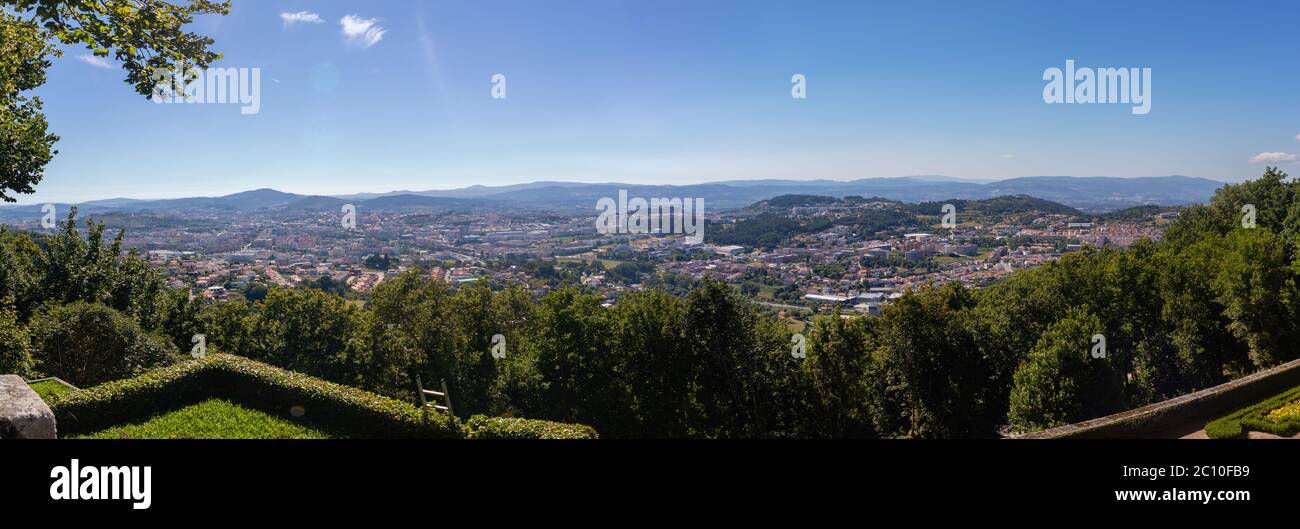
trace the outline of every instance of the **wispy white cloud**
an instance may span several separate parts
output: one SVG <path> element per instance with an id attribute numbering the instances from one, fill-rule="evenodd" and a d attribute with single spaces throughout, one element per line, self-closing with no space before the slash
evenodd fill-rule
<path id="1" fill-rule="evenodd" d="M 280 17 L 283 22 L 285 28 L 299 23 L 310 23 L 314 24 L 323 23 L 324 21 L 318 14 L 307 11 L 300 11 L 295 13 L 281 12 Z"/>
<path id="2" fill-rule="evenodd" d="M 387 31 L 378 24 L 378 19 L 365 19 L 355 15 L 346 15 L 339 21 L 345 41 L 350 44 L 368 48 L 379 42 Z"/>
<path id="3" fill-rule="evenodd" d="M 108 69 L 112 69 L 116 67 L 103 57 L 96 56 L 88 54 L 82 54 L 77 57 L 77 59 L 85 63 L 98 68 Z"/>
<path id="4" fill-rule="evenodd" d="M 1255 156 L 1251 159 L 1251 163 L 1259 164 L 1260 163 L 1274 163 L 1297 162 L 1297 155 L 1283 152 L 1264 152 Z"/>
<path id="5" fill-rule="evenodd" d="M 1300 134 L 1297 134 L 1296 139 L 1299 140 L 1300 140 Z"/>

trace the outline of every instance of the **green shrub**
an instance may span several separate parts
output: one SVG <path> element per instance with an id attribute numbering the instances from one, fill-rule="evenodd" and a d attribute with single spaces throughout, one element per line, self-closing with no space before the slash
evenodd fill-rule
<path id="1" fill-rule="evenodd" d="M 175 346 L 163 337 L 146 332 L 129 316 L 102 304 L 78 302 L 41 311 L 33 320 L 31 333 L 39 371 L 56 376 L 79 386 L 88 386 L 133 376 L 151 368 L 170 363 L 179 353 Z"/>
<path id="2" fill-rule="evenodd" d="M 597 435 L 590 427 L 521 419 L 477 418 L 478 428 L 464 428 L 455 420 L 441 414 L 424 412 L 411 404 L 232 355 L 212 354 L 201 360 L 193 360 L 151 371 L 134 378 L 107 383 L 72 394 L 51 399 L 60 434 L 66 436 L 91 433 L 110 427 L 137 421 L 213 398 L 223 398 L 240 405 L 282 417 L 299 416 L 297 420 L 324 430 L 343 433 L 346 437 L 401 438 L 593 438 Z"/>
<path id="3" fill-rule="evenodd" d="M 1224 439 L 1240 437 L 1243 433 L 1243 429 L 1240 420 L 1233 419 L 1226 417 L 1207 424 L 1205 430 L 1208 437 L 1215 439 Z"/>
<path id="4" fill-rule="evenodd" d="M 1219 439 L 1240 437 L 1247 431 L 1255 431 L 1269 433 L 1281 436 L 1292 436 L 1300 432 L 1300 417 L 1291 417 L 1279 421 L 1268 417 L 1270 412 L 1300 399 L 1300 387 L 1296 387 L 1262 402 L 1237 411 L 1210 423 L 1205 428 L 1208 437 Z"/>
<path id="5" fill-rule="evenodd" d="M 28 331 L 18 323 L 16 312 L 6 301 L 0 304 L 0 374 L 15 374 L 25 377 L 31 376 L 33 369 L 33 363 L 30 353 L 30 340 Z"/>
<path id="6" fill-rule="evenodd" d="M 1243 428 L 1249 430 L 1269 433 L 1285 437 L 1290 437 L 1300 432 L 1300 419 L 1290 419 L 1278 421 L 1273 420 L 1265 416 L 1257 416 L 1253 414 L 1243 418 L 1240 422 Z M 1269 410 L 1263 410 L 1262 415 L 1267 415 Z"/>
<path id="7" fill-rule="evenodd" d="M 511 418 L 489 417 L 475 414 L 465 425 L 466 437 L 473 439 L 598 439 L 598 434 L 594 429 L 585 425 L 561 423 L 539 420 Z"/>

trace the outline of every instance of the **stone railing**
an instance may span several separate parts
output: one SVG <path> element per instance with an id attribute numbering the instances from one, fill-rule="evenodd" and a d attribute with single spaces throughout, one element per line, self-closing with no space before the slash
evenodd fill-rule
<path id="1" fill-rule="evenodd" d="M 1189 425 L 1204 424 L 1242 408 L 1264 400 L 1300 385 L 1300 359 L 1216 386 L 1161 402 L 1084 422 L 1054 428 L 1017 437 L 1023 439 L 1068 438 L 1154 438 L 1171 437 L 1194 432 L 1197 428 L 1187 431 Z"/>
<path id="2" fill-rule="evenodd" d="M 56 426 L 54 414 L 41 397 L 18 375 L 0 375 L 0 439 L 56 439 Z"/>

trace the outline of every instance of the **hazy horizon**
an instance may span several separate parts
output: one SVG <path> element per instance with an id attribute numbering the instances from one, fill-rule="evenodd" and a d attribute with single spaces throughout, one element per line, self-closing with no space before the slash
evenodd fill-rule
<path id="1" fill-rule="evenodd" d="M 309 196 L 326 196 L 335 197 L 359 195 L 384 195 L 407 192 L 413 193 L 444 192 L 466 189 L 477 186 L 494 188 L 550 182 L 560 184 L 614 185 L 623 184 L 635 186 L 685 186 L 770 181 L 813 182 L 839 182 L 844 183 L 862 180 L 913 178 L 920 179 L 934 178 L 951 179 L 973 184 L 986 184 L 1021 178 L 1119 178 L 1123 179 L 1179 177 L 1194 178 L 1222 182 L 1216 179 L 1186 175 L 1171 174 L 1167 175 L 1120 176 L 1102 175 L 1028 175 L 994 179 L 980 179 L 943 175 L 917 175 L 879 176 L 845 179 L 815 178 L 800 179 L 790 178 L 738 178 L 730 180 L 714 180 L 679 183 L 651 183 L 610 180 L 581 181 L 577 180 L 531 180 L 499 184 L 473 184 L 457 187 L 420 187 L 384 190 L 364 189 L 356 191 L 326 192 L 310 189 L 301 190 L 267 185 L 197 194 L 186 193 L 128 196 L 101 196 L 71 200 L 55 199 L 38 201 L 29 199 L 30 195 L 19 195 L 17 203 L 0 203 L 0 207 L 13 207 L 30 206 L 50 203 L 75 204 L 113 200 L 165 200 L 187 198 L 222 197 L 255 190 L 268 189 L 286 193 Z"/>

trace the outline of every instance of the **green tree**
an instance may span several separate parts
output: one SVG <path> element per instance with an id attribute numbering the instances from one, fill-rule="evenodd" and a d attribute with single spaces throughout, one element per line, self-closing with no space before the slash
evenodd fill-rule
<path id="1" fill-rule="evenodd" d="M 222 352 L 250 356 L 250 332 L 255 323 L 253 319 L 255 317 L 251 305 L 243 300 L 233 300 L 208 305 L 202 309 L 199 316 L 200 326 L 205 334 L 208 347 Z"/>
<path id="2" fill-rule="evenodd" d="M 5 146 L 0 151 L 0 200 L 13 203 L 17 199 L 9 193 L 28 194 L 34 192 L 34 186 L 42 179 L 44 169 L 56 153 L 51 147 L 60 139 L 47 131 L 48 125 L 41 111 L 43 102 L 37 97 L 27 97 L 22 94 L 45 84 L 46 70 L 51 66 L 50 57 L 59 55 L 59 51 L 46 41 L 49 35 L 32 22 L 20 20 L 6 12 L 0 11 L 0 145 Z"/>
<path id="3" fill-rule="evenodd" d="M 180 356 L 177 348 L 164 337 L 146 332 L 130 317 L 103 304 L 77 302 L 41 311 L 33 319 L 31 330 L 38 371 L 57 376 L 81 386 L 88 386 L 132 376 L 152 368 L 170 363 Z"/>
<path id="4" fill-rule="evenodd" d="M 1255 226 L 1285 235 L 1289 245 L 1294 245 L 1300 218 L 1291 213 L 1297 209 L 1296 203 L 1300 198 L 1295 181 L 1285 181 L 1289 175 L 1275 167 L 1267 167 L 1260 178 L 1237 184 L 1230 184 L 1220 188 L 1208 204 L 1191 206 L 1182 210 L 1178 221 L 1170 226 L 1164 239 L 1180 246 L 1194 243 L 1211 234 L 1225 235 L 1231 231 L 1241 229 L 1244 215 L 1243 207 L 1248 206 L 1254 208 Z"/>
<path id="5" fill-rule="evenodd" d="M 1162 304 L 1160 318 L 1166 338 L 1174 350 L 1177 374 L 1160 373 L 1158 366 L 1168 366 L 1160 361 L 1142 359 L 1143 364 L 1150 367 L 1137 375 L 1153 400 L 1167 398 L 1225 382 L 1229 379 L 1247 374 L 1254 369 L 1247 345 L 1235 337 L 1228 329 L 1229 322 L 1213 286 L 1223 251 L 1222 237 L 1211 234 L 1193 244 L 1185 246 L 1165 245 L 1157 256 L 1155 266 L 1161 271 L 1158 289 Z"/>
<path id="6" fill-rule="evenodd" d="M 256 302 L 264 300 L 269 290 L 266 284 L 260 283 L 249 283 L 245 288 L 243 293 L 246 300 L 252 302 Z"/>
<path id="7" fill-rule="evenodd" d="M 6 299 L 0 306 L 0 374 L 17 374 L 23 377 L 30 377 L 33 373 L 33 362 L 30 352 L 30 339 L 28 331 L 18 322 L 17 313 Z"/>
<path id="8" fill-rule="evenodd" d="M 697 410 L 701 434 L 707 437 L 765 437 L 768 433 L 768 415 L 760 385 L 765 369 L 763 352 L 755 342 L 755 319 L 759 317 L 726 283 L 711 280 L 703 282 L 687 296 L 686 338 L 698 367 L 695 375 Z"/>
<path id="9" fill-rule="evenodd" d="M 527 315 L 514 313 L 513 307 L 502 306 L 498 298 L 504 301 L 504 296 L 495 295 L 485 283 L 477 282 L 459 288 L 449 301 L 455 325 L 454 366 L 449 383 L 454 389 L 457 408 L 463 408 L 465 417 L 476 413 L 495 414 L 504 408 L 498 385 L 498 360 L 491 356 L 493 337 L 499 334 L 505 339 L 505 352 L 508 357 L 515 341 L 508 335 L 512 329 L 524 324 Z"/>
<path id="10" fill-rule="evenodd" d="M 862 317 L 844 318 L 837 309 L 832 315 L 818 318 L 808 339 L 807 358 L 802 366 L 810 387 L 813 409 L 817 415 L 816 423 L 820 434 L 831 438 L 854 437 L 868 437 L 873 435 L 870 413 L 867 380 L 871 373 L 870 351 L 874 341 L 872 323 L 877 320 Z"/>
<path id="11" fill-rule="evenodd" d="M 1269 230 L 1262 228 L 1236 230 L 1224 238 L 1225 249 L 1217 264 L 1218 273 L 1213 282 L 1214 291 L 1229 321 L 1228 330 L 1247 344 L 1251 358 L 1257 368 L 1266 368 L 1296 357 L 1293 345 L 1296 338 L 1297 314 L 1296 305 L 1300 298 L 1284 241 Z"/>
<path id="12" fill-rule="evenodd" d="M 109 268 L 108 295 L 108 305 L 131 316 L 143 327 L 151 332 L 161 330 L 165 322 L 169 291 L 161 273 L 145 260 L 139 257 L 137 250 L 133 249 L 123 256 L 115 254 L 106 256 Z M 112 247 L 120 248 L 122 233 L 120 232 Z"/>
<path id="13" fill-rule="evenodd" d="M 353 306 L 343 298 L 313 289 L 274 288 L 268 293 L 267 298 L 256 306 L 255 315 L 243 320 L 249 324 L 242 341 L 240 354 L 288 369 L 346 384 L 355 384 L 360 375 L 354 352 L 359 333 L 360 321 Z"/>
<path id="14" fill-rule="evenodd" d="M 906 294 L 887 307 L 882 313 L 880 325 L 881 368 L 887 381 L 884 397 L 896 401 L 903 417 L 877 417 L 877 430 L 884 436 L 924 438 L 992 436 L 997 425 L 989 420 L 989 393 L 1001 389 L 988 387 L 997 366 L 985 359 L 970 330 L 969 311 L 975 303 L 970 291 L 956 282 L 937 286 L 927 286 Z"/>
<path id="15" fill-rule="evenodd" d="M 686 315 L 685 303 L 679 298 L 662 291 L 644 291 L 625 295 L 613 309 L 613 318 L 616 323 L 618 348 L 623 358 L 622 374 L 630 390 L 637 437 L 659 438 L 680 438 L 692 435 L 691 412 L 693 407 L 692 382 L 696 364 L 683 332 Z"/>
<path id="16" fill-rule="evenodd" d="M 416 376 L 431 384 L 445 377 L 450 385 L 455 385 L 459 371 L 456 345 L 458 340 L 449 287 L 443 282 L 425 280 L 416 270 L 409 270 L 382 283 L 373 290 L 366 308 L 373 315 L 368 322 L 367 340 L 384 346 L 369 353 L 363 353 L 363 376 L 378 377 L 375 383 L 388 388 L 393 396 L 415 398 Z M 457 385 L 452 398 L 457 399 L 461 389 Z"/>
<path id="17" fill-rule="evenodd" d="M 1106 358 L 1093 358 L 1092 351 L 1094 345 L 1093 336 L 1105 333 L 1100 319 L 1081 309 L 1072 309 L 1065 318 L 1055 323 L 1045 332 L 1029 355 L 1027 362 L 1016 371 L 1010 401 L 1009 420 L 1014 431 L 1032 431 L 1071 423 L 1121 410 L 1124 406 L 1122 392 L 1117 379 Z"/>
<path id="18" fill-rule="evenodd" d="M 23 233 L 14 233 L 8 230 L 7 226 L 0 226 L 0 299 L 10 300 L 19 320 L 25 322 L 34 310 L 40 299 L 42 272 L 36 267 L 42 251 L 41 247 L 28 235 Z"/>
<path id="19" fill-rule="evenodd" d="M 809 425 L 809 417 L 813 415 L 808 406 L 808 382 L 801 368 L 802 360 L 792 356 L 792 332 L 783 320 L 763 316 L 751 303 L 735 297 L 744 309 L 746 316 L 745 332 L 757 370 L 752 383 L 756 395 L 758 424 L 757 435 L 772 438 L 806 438 L 816 433 Z"/>
<path id="20" fill-rule="evenodd" d="M 37 256 L 34 267 L 40 274 L 37 288 L 33 290 L 34 297 L 28 304 L 47 304 L 54 305 L 75 302 L 102 303 L 131 316 L 148 331 L 157 330 L 162 324 L 162 296 L 166 288 L 161 274 L 133 252 L 123 256 L 121 247 L 124 234 L 121 230 L 110 244 L 104 241 L 105 224 L 88 221 L 84 239 L 76 225 L 77 209 L 72 208 L 59 233 L 43 238 L 42 250 Z"/>
<path id="21" fill-rule="evenodd" d="M 186 67 L 206 67 L 221 56 L 209 50 L 212 39 L 181 30 L 198 14 L 228 14 L 229 3 L 195 0 L 182 4 L 158 0 L 1 0 L 0 13 L 0 146 L 0 199 L 10 202 L 17 200 L 8 193 L 30 194 L 42 178 L 44 169 L 56 153 L 52 148 L 58 137 L 49 133 L 39 98 L 22 95 L 45 84 L 50 57 L 62 55 L 55 43 L 73 46 L 84 45 L 97 56 L 113 55 L 127 72 L 127 80 L 141 95 L 150 96 L 160 80 L 154 73 L 180 63 Z"/>
<path id="22" fill-rule="evenodd" d="M 205 344 L 208 337 L 201 317 L 206 306 L 203 298 L 193 296 L 188 289 L 166 289 L 160 295 L 160 333 L 167 337 L 182 351 L 189 351 L 192 347 L 194 335 L 205 334 Z"/>
<path id="23" fill-rule="evenodd" d="M 579 422 L 586 421 L 605 435 L 613 437 L 627 436 L 632 429 L 631 420 L 627 413 L 631 401 L 629 390 L 619 377 L 620 353 L 616 346 L 614 321 L 608 311 L 600 306 L 603 297 L 582 293 L 573 287 L 552 292 L 543 298 L 536 313 L 535 334 L 529 340 L 539 373 L 545 381 L 541 390 L 540 416 L 556 420 Z"/>

